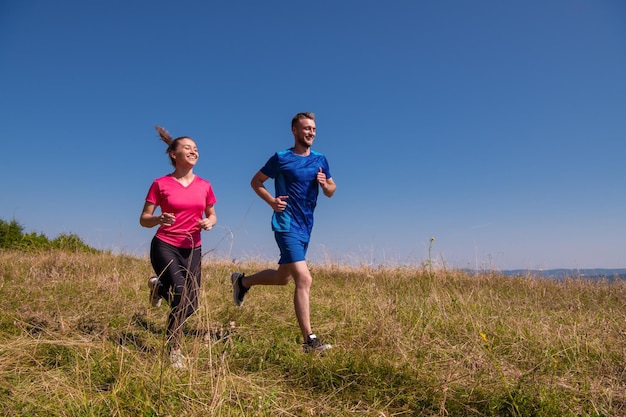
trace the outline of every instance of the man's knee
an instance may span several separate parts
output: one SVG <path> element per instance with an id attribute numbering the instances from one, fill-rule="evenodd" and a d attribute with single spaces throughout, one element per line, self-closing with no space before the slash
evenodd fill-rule
<path id="1" fill-rule="evenodd" d="M 310 289 L 312 285 L 312 276 L 309 274 L 303 274 L 296 277 L 294 279 L 295 283 L 298 288 Z"/>
<path id="2" fill-rule="evenodd" d="M 309 269 L 300 269 L 293 274 L 293 278 L 296 285 L 296 287 L 308 289 L 312 286 L 312 280 L 313 282 L 312 276 L 308 270 Z"/>
<path id="3" fill-rule="evenodd" d="M 292 278 L 298 287 L 302 285 L 310 287 L 312 281 L 312 277 L 308 268 L 306 261 L 300 261 L 298 262 L 281 265 L 279 269 L 279 276 L 285 276 L 286 280 L 285 284 L 289 282 Z"/>

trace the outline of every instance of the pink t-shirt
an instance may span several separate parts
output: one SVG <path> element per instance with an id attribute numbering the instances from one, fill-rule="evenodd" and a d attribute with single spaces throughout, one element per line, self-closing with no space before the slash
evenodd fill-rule
<path id="1" fill-rule="evenodd" d="M 216 200 L 210 182 L 196 176 L 186 188 L 170 175 L 155 179 L 146 195 L 146 201 L 161 207 L 161 212 L 173 213 L 176 221 L 170 226 L 160 226 L 156 233 L 157 238 L 176 247 L 187 248 L 197 247 L 201 245 L 201 229 L 198 223 L 204 216 L 206 207 L 215 204 Z"/>

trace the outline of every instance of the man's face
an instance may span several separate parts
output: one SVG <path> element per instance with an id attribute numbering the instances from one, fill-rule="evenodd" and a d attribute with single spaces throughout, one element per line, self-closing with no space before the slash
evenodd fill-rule
<path id="1" fill-rule="evenodd" d="M 292 132 L 294 136 L 296 143 L 309 149 L 312 145 L 316 134 L 316 128 L 315 121 L 307 118 L 301 118 L 292 129 Z"/>

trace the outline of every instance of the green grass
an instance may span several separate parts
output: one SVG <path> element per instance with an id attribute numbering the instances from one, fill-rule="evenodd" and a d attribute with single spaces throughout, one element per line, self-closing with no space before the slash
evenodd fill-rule
<path id="1" fill-rule="evenodd" d="M 237 265 L 204 257 L 201 309 L 188 321 L 182 348 L 191 363 L 187 371 L 170 370 L 164 350 L 164 329 L 168 307 L 149 308 L 146 282 L 151 272 L 149 260 L 109 254 L 81 254 L 58 251 L 36 254 L 0 250 L 0 415 L 16 416 L 496 416 L 626 416 L 626 283 L 572 279 L 558 282 L 544 279 L 506 277 L 491 272 L 472 277 L 459 271 L 399 268 L 379 269 L 313 265 L 312 322 L 316 333 L 335 347 L 323 355 L 302 354 L 300 333 L 292 309 L 293 286 L 252 288 L 242 309 L 233 305 L 229 275 L 234 269 L 251 272 L 269 265 L 251 264 Z"/>

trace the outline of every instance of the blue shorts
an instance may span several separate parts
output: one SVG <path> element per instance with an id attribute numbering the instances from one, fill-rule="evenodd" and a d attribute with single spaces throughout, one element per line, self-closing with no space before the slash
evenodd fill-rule
<path id="1" fill-rule="evenodd" d="M 287 264 L 305 260 L 307 250 L 309 243 L 309 236 L 305 236 L 291 233 L 275 232 L 275 239 L 278 245 L 280 252 L 280 258 L 278 264 Z"/>

